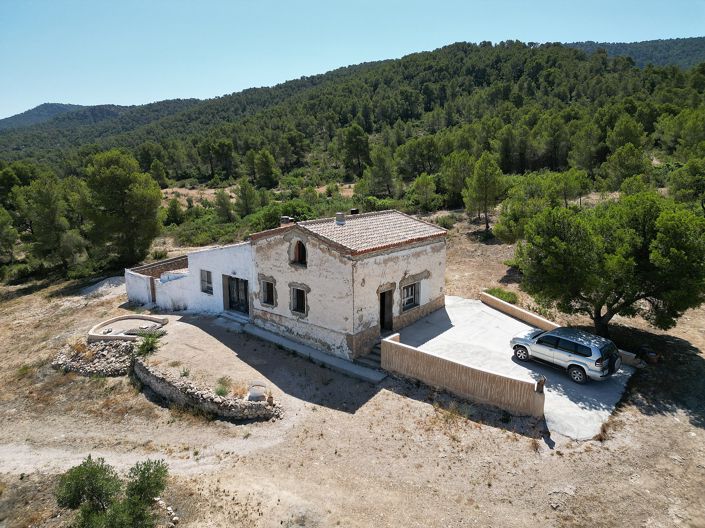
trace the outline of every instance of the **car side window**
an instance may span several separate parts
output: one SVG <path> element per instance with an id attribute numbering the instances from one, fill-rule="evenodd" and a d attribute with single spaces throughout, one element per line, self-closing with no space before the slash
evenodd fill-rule
<path id="1" fill-rule="evenodd" d="M 556 348 L 555 347 L 557 346 L 558 338 L 555 336 L 542 336 L 537 340 L 537 344 L 543 345 Z"/>
<path id="2" fill-rule="evenodd" d="M 565 339 L 559 339 L 558 346 L 558 348 L 567 352 L 574 353 L 576 353 L 576 343 L 573 342 Z"/>
<path id="3" fill-rule="evenodd" d="M 580 344 L 576 344 L 576 353 L 584 357 L 591 357 L 592 355 L 592 351 L 590 347 Z"/>

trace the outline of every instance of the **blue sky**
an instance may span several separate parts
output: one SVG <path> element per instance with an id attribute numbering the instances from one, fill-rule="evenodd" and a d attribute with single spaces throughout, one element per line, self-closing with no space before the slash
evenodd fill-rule
<path id="1" fill-rule="evenodd" d="M 705 35 L 705 0 L 610 0 L 546 0 L 390 1 L 378 0 L 332 1 L 283 1 L 83 0 L 0 0 L 0 117 L 10 116 L 45 102 L 84 104 L 138 104 L 171 98 L 209 98 L 256 86 L 265 86 L 359 62 L 398 57 L 415 51 L 430 50 L 453 42 L 516 39 L 526 41 L 632 41 Z"/>

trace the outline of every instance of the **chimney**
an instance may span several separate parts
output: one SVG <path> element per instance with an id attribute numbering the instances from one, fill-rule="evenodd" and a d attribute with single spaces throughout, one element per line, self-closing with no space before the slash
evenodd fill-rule
<path id="1" fill-rule="evenodd" d="M 283 226 L 288 225 L 291 221 L 292 220 L 291 217 L 287 216 L 281 216 L 280 219 L 280 227 Z"/>
<path id="2" fill-rule="evenodd" d="M 345 214 L 342 212 L 337 212 L 336 214 L 336 218 L 335 220 L 337 225 L 345 225 Z"/>
<path id="3" fill-rule="evenodd" d="M 350 215 L 355 215 L 359 214 L 359 209 L 357 208 L 351 208 L 349 212 Z"/>

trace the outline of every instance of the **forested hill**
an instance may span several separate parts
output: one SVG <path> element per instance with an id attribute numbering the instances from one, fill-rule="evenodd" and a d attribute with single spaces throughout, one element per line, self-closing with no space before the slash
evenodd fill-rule
<path id="1" fill-rule="evenodd" d="M 688 68 L 705 62 L 705 37 L 665 39 L 628 43 L 602 43 L 590 41 L 569 43 L 565 45 L 590 53 L 593 53 L 601 48 L 606 50 L 609 56 L 628 56 L 632 58 L 637 66 L 642 67 L 651 64 L 659 66 L 676 65 L 682 68 Z"/>
<path id="2" fill-rule="evenodd" d="M 0 130 L 4 130 L 25 127 L 45 122 L 50 120 L 58 115 L 80 109 L 83 106 L 70 104 L 50 103 L 45 103 L 36 107 L 16 115 L 6 118 L 0 120 Z"/>

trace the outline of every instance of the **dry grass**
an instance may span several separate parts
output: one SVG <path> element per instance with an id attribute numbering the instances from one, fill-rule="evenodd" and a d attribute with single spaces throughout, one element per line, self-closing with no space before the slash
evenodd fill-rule
<path id="1" fill-rule="evenodd" d="M 244 398 L 248 392 L 248 388 L 246 384 L 242 382 L 239 382 L 231 386 L 231 394 L 238 398 Z"/>

